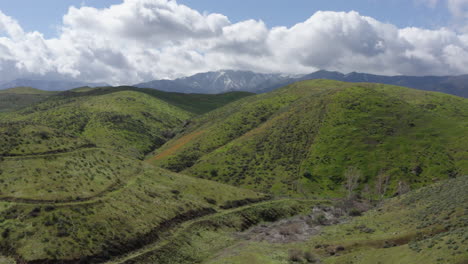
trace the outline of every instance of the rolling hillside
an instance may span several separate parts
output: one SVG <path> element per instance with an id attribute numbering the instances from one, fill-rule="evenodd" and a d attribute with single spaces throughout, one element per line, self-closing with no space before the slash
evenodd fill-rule
<path id="1" fill-rule="evenodd" d="M 176 174 L 98 149 L 80 151 L 63 154 L 51 154 L 24 158 L 20 161 L 16 158 L 5 158 L 0 163 L 2 170 L 0 180 L 3 187 L 0 197 L 0 226 L 2 231 L 0 238 L 0 255 L 15 258 L 21 263 L 60 263 L 67 260 L 77 263 L 80 261 L 97 263 L 139 248 L 160 238 L 166 231 L 182 222 L 205 215 L 214 213 L 227 203 L 241 199 L 262 200 L 264 196 L 248 191 L 229 186 Z M 16 168 L 13 164 L 21 166 Z"/>
<path id="2" fill-rule="evenodd" d="M 346 176 L 354 172 L 360 176 L 358 192 L 364 195 L 380 196 L 382 191 L 387 195 L 392 195 L 404 189 L 421 187 L 436 180 L 466 174 L 468 170 L 467 155 L 468 148 L 467 129 L 468 104 L 466 99 L 448 95 L 379 84 L 355 84 L 324 80 L 315 80 L 296 83 L 269 93 L 245 98 L 192 120 L 183 132 L 148 157 L 148 161 L 174 171 L 280 195 L 319 196 L 344 196 Z M 386 186 L 376 191 L 379 182 Z"/>
<path id="3" fill-rule="evenodd" d="M 29 87 L 18 87 L 2 90 L 0 90 L 0 113 L 2 112 L 13 111 L 45 100 L 56 93 L 54 92 L 50 92 L 37 89 Z"/>
<path id="4" fill-rule="evenodd" d="M 110 148 L 129 155 L 140 158 L 146 153 L 160 146 L 173 136 L 177 129 L 189 119 L 197 114 L 206 112 L 228 103 L 252 94 L 237 92 L 217 95 L 183 94 L 163 92 L 151 89 L 140 89 L 132 87 L 110 87 L 106 88 L 80 88 L 54 95 L 28 107 L 13 112 L 3 113 L 4 117 L 0 121 L 2 125 L 0 131 L 4 133 L 4 140 L 0 142 L 3 147 L 2 152 L 10 151 L 26 153 L 30 151 L 43 152 L 67 149 L 71 149 L 73 144 L 91 144 L 95 146 Z M 52 146 L 43 145 L 41 138 L 56 138 Z M 61 140 L 62 134 L 74 138 L 71 140 Z M 33 90 L 40 94 L 50 94 L 39 90 Z M 15 89 L 18 93 L 21 89 Z"/>
<path id="5" fill-rule="evenodd" d="M 254 94 L 249 92 L 231 92 L 216 94 L 179 93 L 177 92 L 168 92 L 147 88 L 138 88 L 130 86 L 120 86 L 118 87 L 106 87 L 96 88 L 84 87 L 73 89 L 62 94 L 66 96 L 89 96 L 102 95 L 122 91 L 134 91 L 150 95 L 187 111 L 197 114 L 205 113 L 225 105 L 229 103 Z"/>
<path id="6" fill-rule="evenodd" d="M 184 103 L 184 95 L 167 94 L 160 92 L 159 96 L 168 98 L 162 100 L 150 94 L 129 89 L 104 90 L 82 88 L 55 95 L 41 102 L 12 112 L 2 113 L 0 126 L 0 263 L 98 263 L 124 254 L 158 241 L 183 222 L 269 199 L 266 195 L 214 182 L 173 173 L 138 160 L 145 153 L 162 144 L 194 114 L 171 104 L 167 101 Z M 201 103 L 201 107 L 186 105 L 196 111 L 203 111 L 232 99 L 237 95 L 207 96 L 206 104 Z"/>
<path id="7" fill-rule="evenodd" d="M 78 97 L 58 96 L 16 112 L 9 113 L 3 122 L 4 129 L 16 131 L 21 129 L 25 126 L 45 126 L 84 140 L 99 147 L 106 147 L 136 157 L 140 157 L 145 153 L 164 143 L 170 136 L 172 130 L 194 115 L 151 96 L 141 93 L 129 91 L 123 91 L 96 96 L 82 96 Z M 37 137 L 47 137 L 34 132 L 34 136 L 29 140 L 25 138 L 18 138 L 13 132 L 9 132 L 12 136 L 12 140 L 23 140 L 20 147 L 16 145 L 16 149 L 27 152 L 30 147 L 38 142 Z M 65 147 L 57 145 L 57 149 Z"/>
<path id="8" fill-rule="evenodd" d="M 433 260 L 435 255 L 424 249 L 435 247 L 444 259 L 458 261 L 464 259 L 461 234 L 465 234 L 462 207 L 466 199 L 464 192 L 455 198 L 449 195 L 464 191 L 467 171 L 467 101 L 460 97 L 377 84 L 355 84 L 323 80 L 296 83 L 266 94 L 232 93 L 217 95 L 182 94 L 130 87 L 104 88 L 80 88 L 50 96 L 44 100 L 14 111 L 0 113 L 0 262 L 41 264 L 78 263 L 189 263 L 205 261 L 212 263 L 245 263 L 257 258 L 274 263 L 287 263 L 290 250 L 302 250 L 331 263 L 340 263 L 328 257 L 330 246 L 344 245 L 345 253 L 371 263 L 376 260 L 375 252 L 415 259 Z M 325 235 L 299 241 L 293 245 L 279 246 L 253 239 L 243 240 L 251 226 L 278 221 L 290 217 L 307 217 L 311 210 L 328 211 L 336 200 L 319 200 L 315 198 L 346 196 L 345 184 L 349 175 L 358 175 L 356 193 L 364 200 L 377 200 L 449 178 L 456 178 L 390 201 L 379 209 L 343 225 L 327 227 Z M 387 242 L 396 242 L 391 247 L 402 251 L 381 251 Z M 431 236 L 423 239 L 410 231 L 415 228 Z M 232 255 L 231 247 L 240 248 L 245 253 Z M 356 240 L 345 239 L 349 232 Z M 402 215 L 407 220 L 396 225 Z M 375 234 L 365 233 L 370 229 L 377 230 Z M 443 201 L 440 209 L 435 201 Z M 450 243 L 447 250 L 441 243 Z M 277 256 L 272 260 L 266 256 Z"/>

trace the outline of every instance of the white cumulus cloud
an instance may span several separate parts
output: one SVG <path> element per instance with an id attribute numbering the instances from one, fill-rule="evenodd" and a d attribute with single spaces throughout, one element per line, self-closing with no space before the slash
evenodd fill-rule
<path id="1" fill-rule="evenodd" d="M 84 6 L 72 8 L 64 15 L 60 33 L 57 38 L 47 39 L 39 32 L 25 32 L 15 20 L 0 12 L 0 81 L 23 77 L 72 78 L 90 82 L 107 82 L 113 84 L 129 84 L 161 78 L 173 78 L 205 71 L 230 68 L 263 72 L 306 73 L 321 69 L 337 70 L 344 72 L 357 71 L 384 74 L 439 75 L 468 73 L 468 35 L 446 28 L 433 30 L 418 28 L 401 28 L 352 12 L 317 12 L 308 19 L 291 27 L 280 27 L 268 28 L 262 21 L 250 20 L 233 23 L 223 14 L 204 14 L 171 0 L 126 0 L 121 4 L 102 9 Z M 449 0 L 454 6 L 463 4 L 467 0 Z"/>

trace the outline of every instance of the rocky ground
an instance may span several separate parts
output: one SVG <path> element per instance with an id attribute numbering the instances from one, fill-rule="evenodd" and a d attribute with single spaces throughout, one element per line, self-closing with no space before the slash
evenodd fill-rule
<path id="1" fill-rule="evenodd" d="M 256 226 L 246 231 L 236 234 L 237 237 L 247 240 L 260 241 L 266 241 L 272 243 L 283 243 L 300 242 L 308 240 L 312 236 L 319 234 L 322 226 L 333 225 L 345 222 L 349 218 L 347 213 L 341 208 L 321 206 L 315 206 L 309 215 L 298 216 L 288 219 L 281 220 L 273 223 L 267 223 Z"/>

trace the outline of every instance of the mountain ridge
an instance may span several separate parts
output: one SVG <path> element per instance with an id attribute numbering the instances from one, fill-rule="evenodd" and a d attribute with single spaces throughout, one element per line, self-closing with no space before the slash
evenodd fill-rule
<path id="1" fill-rule="evenodd" d="M 204 72 L 171 80 L 167 79 L 153 80 L 132 85 L 138 88 L 150 88 L 168 92 L 189 93 L 216 94 L 237 91 L 241 91 L 257 93 L 265 93 L 299 81 L 322 79 L 357 83 L 361 82 L 378 83 L 401 86 L 422 90 L 440 92 L 468 98 L 468 74 L 453 76 L 418 76 L 396 75 L 392 76 L 378 75 L 366 73 L 352 72 L 346 74 L 335 71 L 320 70 L 309 74 L 297 75 L 290 75 L 278 73 L 258 73 L 250 71 L 238 70 L 222 70 L 216 71 Z M 63 91 L 81 87 L 108 87 L 109 85 L 105 83 L 90 83 L 75 81 L 41 80 L 18 79 L 13 81 L 0 84 L 0 90 L 17 87 L 31 87 L 48 91 Z"/>
<path id="2" fill-rule="evenodd" d="M 152 88 L 165 91 L 169 91 L 189 93 L 195 93 L 199 92 L 204 93 L 217 93 L 233 91 L 246 91 L 255 92 L 262 89 L 266 89 L 288 80 L 292 80 L 292 77 L 283 74 L 275 73 L 268 74 L 262 73 L 257 73 L 250 71 L 220 70 L 201 73 L 172 80 L 155 80 L 148 82 L 136 84 L 133 86 L 141 88 Z"/>
<path id="3" fill-rule="evenodd" d="M 277 73 L 267 74 L 248 71 L 222 70 L 223 71 L 201 73 L 172 80 L 157 80 L 133 85 L 140 88 L 151 88 L 166 91 L 189 93 L 216 93 L 230 91 L 245 91 L 259 93 L 265 93 L 295 82 L 307 80 L 324 79 L 356 83 L 361 82 L 380 83 L 407 87 L 421 90 L 442 92 L 463 97 L 468 97 L 468 75 L 448 76 L 408 76 L 404 75 L 388 76 L 354 72 L 345 74 L 335 71 L 320 70 L 309 74 L 301 75 L 286 75 Z"/>

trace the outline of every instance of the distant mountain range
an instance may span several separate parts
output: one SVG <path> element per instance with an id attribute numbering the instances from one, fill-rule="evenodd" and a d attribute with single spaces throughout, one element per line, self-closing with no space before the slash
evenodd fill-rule
<path id="1" fill-rule="evenodd" d="M 452 76 L 385 76 L 354 72 L 347 74 L 336 72 L 322 70 L 310 74 L 298 76 L 279 74 L 266 74 L 244 71 L 222 70 L 224 71 L 201 73 L 187 77 L 171 80 L 156 80 L 144 83 L 133 85 L 142 88 L 152 88 L 164 91 L 180 92 L 187 93 L 218 93 L 230 91 L 246 91 L 260 93 L 271 91 L 275 89 L 298 81 L 318 79 L 326 79 L 349 82 L 362 82 L 379 83 L 402 86 L 423 90 L 442 92 L 468 98 L 468 75 Z"/>
<path id="2" fill-rule="evenodd" d="M 221 70 L 223 71 L 199 73 L 192 76 L 180 78 L 173 80 L 157 80 L 133 85 L 140 88 L 152 88 L 164 91 L 180 92 L 187 93 L 218 93 L 232 91 L 245 91 L 256 92 L 270 89 L 273 87 L 279 87 L 280 84 L 293 82 L 297 79 L 291 76 L 279 74 L 268 74 L 256 73 L 248 71 Z"/>
<path id="3" fill-rule="evenodd" d="M 92 83 L 75 81 L 57 80 L 41 80 L 21 79 L 17 79 L 12 81 L 3 83 L 0 84 L 0 89 L 5 89 L 17 87 L 31 87 L 43 90 L 52 91 L 59 91 L 72 89 L 74 88 L 87 86 L 91 87 L 95 87 L 110 86 L 106 83 Z"/>
<path id="4" fill-rule="evenodd" d="M 378 83 L 401 86 L 423 90 L 441 92 L 468 98 L 468 75 L 450 76 L 385 76 L 354 72 L 347 74 L 337 72 L 322 70 L 310 74 L 304 75 L 266 74 L 247 71 L 223 70 L 222 71 L 199 73 L 192 76 L 185 77 L 172 80 L 157 80 L 133 85 L 140 88 L 151 88 L 163 91 L 187 93 L 197 93 L 214 94 L 232 91 L 245 91 L 257 93 L 264 93 L 292 83 L 305 80 L 324 79 L 334 80 L 348 82 L 361 82 Z M 110 86 L 105 83 L 90 83 L 74 81 L 40 80 L 18 79 L 7 83 L 0 84 L 0 89 L 5 89 L 15 87 L 34 87 L 42 90 L 55 91 L 68 90 L 74 88 L 86 86 L 94 87 Z"/>

